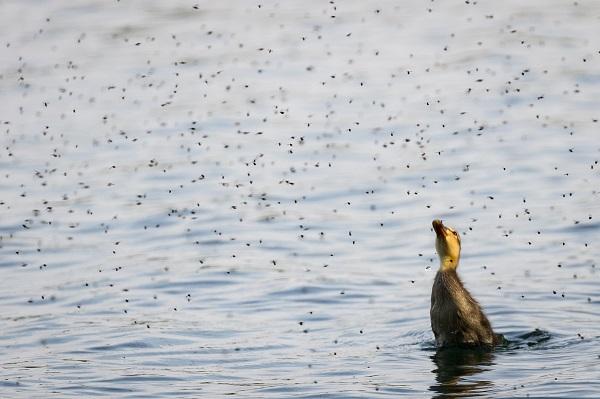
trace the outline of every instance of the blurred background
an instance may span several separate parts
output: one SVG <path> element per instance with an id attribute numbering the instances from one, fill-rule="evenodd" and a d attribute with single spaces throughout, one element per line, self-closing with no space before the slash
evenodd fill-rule
<path id="1" fill-rule="evenodd" d="M 596 397 L 600 395 L 599 275 L 600 145 L 600 3 L 591 1 L 282 1 L 4 1 L 0 2 L 0 350 L 2 360 L 0 386 L 9 397 L 85 396 L 154 397 L 256 397 L 493 396 Z M 459 271 L 465 284 L 483 306 L 495 328 L 514 343 L 493 353 L 436 354 L 429 322 L 429 291 L 438 265 L 431 220 L 439 217 L 462 234 L 463 254 Z"/>

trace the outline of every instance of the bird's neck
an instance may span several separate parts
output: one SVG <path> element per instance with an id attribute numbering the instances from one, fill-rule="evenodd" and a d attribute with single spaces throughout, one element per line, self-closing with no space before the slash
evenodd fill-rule
<path id="1" fill-rule="evenodd" d="M 443 256 L 441 257 L 440 258 L 440 270 L 443 271 L 452 270 L 456 270 L 457 267 L 460 259 L 448 256 Z"/>

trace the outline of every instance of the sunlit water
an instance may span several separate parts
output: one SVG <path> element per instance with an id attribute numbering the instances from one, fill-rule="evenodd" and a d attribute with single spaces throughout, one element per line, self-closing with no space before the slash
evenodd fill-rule
<path id="1" fill-rule="evenodd" d="M 600 198 L 600 2 L 582 1 L 287 2 L 217 1 L 210 2 L 132 1 L 44 2 L 3 1 L 0 16 L 0 166 L 0 373 L 3 397 L 93 396 L 146 397 L 375 397 L 380 396 L 441 397 L 446 395 L 600 397 L 600 283 L 598 274 Z M 459 270 L 467 287 L 484 306 L 495 329 L 512 343 L 491 353 L 456 351 L 436 353 L 429 323 L 429 294 L 437 263 L 430 221 L 439 217 L 462 233 L 463 257 Z"/>

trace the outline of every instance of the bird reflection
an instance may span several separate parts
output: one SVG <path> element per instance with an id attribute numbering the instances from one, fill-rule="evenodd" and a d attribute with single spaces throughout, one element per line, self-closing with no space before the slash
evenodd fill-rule
<path id="1" fill-rule="evenodd" d="M 434 398 L 443 398 L 463 396 L 466 394 L 483 394 L 491 388 L 492 382 L 487 380 L 472 378 L 466 380 L 462 377 L 474 376 L 484 371 L 494 364 L 494 356 L 492 352 L 481 349 L 445 348 L 437 351 L 431 358 L 436 367 L 433 371 L 436 375 L 436 383 L 430 387 L 430 391 L 435 392 Z"/>

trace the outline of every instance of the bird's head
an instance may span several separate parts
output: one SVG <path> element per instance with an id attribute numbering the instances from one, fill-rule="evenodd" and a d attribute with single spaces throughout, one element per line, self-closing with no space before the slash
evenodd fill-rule
<path id="1" fill-rule="evenodd" d="M 444 270 L 451 269 L 456 269 L 459 261 L 461 248 L 461 243 L 459 235 L 455 230 L 447 226 L 444 226 L 441 220 L 435 220 L 432 221 L 433 228 L 436 234 L 436 239 L 435 246 L 440 259 L 440 269 Z"/>

